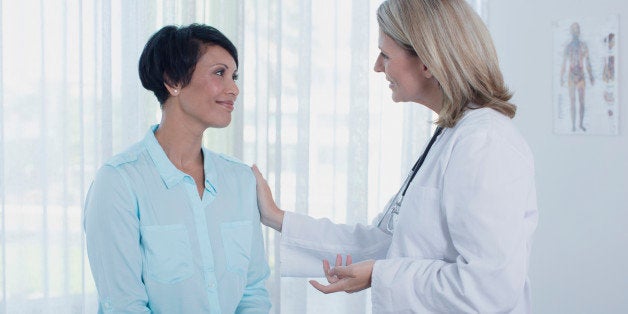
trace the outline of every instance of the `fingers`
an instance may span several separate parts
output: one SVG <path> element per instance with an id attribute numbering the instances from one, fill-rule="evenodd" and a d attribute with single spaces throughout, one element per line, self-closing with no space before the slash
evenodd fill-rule
<path id="1" fill-rule="evenodd" d="M 330 266 L 329 261 L 325 260 L 323 260 L 323 263 L 324 273 L 329 283 L 334 283 L 338 281 L 340 279 L 336 276 L 330 275 Z"/>
<path id="2" fill-rule="evenodd" d="M 321 284 L 315 280 L 310 280 L 309 283 L 315 288 L 320 291 L 324 293 L 329 293 L 325 291 L 329 290 L 327 288 L 327 286 Z"/>
<path id="3" fill-rule="evenodd" d="M 336 274 L 332 274 L 331 271 L 332 270 L 330 264 L 328 260 L 323 260 L 323 267 L 324 273 L 326 278 L 329 283 L 335 283 L 342 279 L 343 277 Z M 337 254 L 334 266 L 334 269 L 338 267 L 342 267 L 343 266 L 342 261 L 342 256 L 341 254 Z M 348 266 L 352 264 L 352 259 L 351 255 L 347 255 L 346 262 L 345 266 Z"/>
<path id="4" fill-rule="evenodd" d="M 336 274 L 332 274 L 331 272 L 331 268 L 330 264 L 328 260 L 323 260 L 323 267 L 325 276 L 329 283 L 334 283 L 338 281 L 343 278 L 343 277 Z M 338 267 L 342 267 L 343 266 L 342 261 L 342 256 L 341 254 L 337 254 L 334 266 L 334 269 Z M 347 255 L 346 263 L 345 266 L 348 266 L 352 264 L 352 259 L 351 255 Z"/>
<path id="5" fill-rule="evenodd" d="M 355 273 L 356 265 L 360 265 L 362 263 L 354 264 L 353 263 L 353 259 L 351 255 L 347 255 L 347 259 L 345 265 L 346 266 L 338 266 L 339 264 L 342 265 L 342 262 L 338 263 L 337 261 L 335 267 L 331 269 L 327 272 L 326 273 L 327 276 L 333 276 L 337 277 L 341 279 L 348 277 L 355 277 Z"/>
<path id="6" fill-rule="evenodd" d="M 342 256 L 341 254 L 337 254 L 336 257 L 335 267 L 342 266 Z M 352 258 L 350 254 L 348 254 L 346 259 L 345 266 L 352 264 Z"/>
<path id="7" fill-rule="evenodd" d="M 332 283 L 328 285 L 324 285 L 315 280 L 310 280 L 309 282 L 313 287 L 322 292 L 326 294 L 344 291 L 344 292 L 348 293 L 352 293 L 357 292 L 363 290 L 352 286 L 352 279 L 342 279 L 335 283 Z"/>
<path id="8" fill-rule="evenodd" d="M 340 282 L 330 284 L 326 286 L 321 284 L 315 280 L 310 280 L 309 282 L 313 287 L 322 292 L 326 294 L 343 291 L 345 291 L 345 285 L 346 281 L 338 281 Z"/>
<path id="9" fill-rule="evenodd" d="M 323 266 L 326 278 L 329 282 L 329 285 L 324 285 L 314 280 L 309 281 L 311 285 L 318 290 L 326 294 L 340 291 L 344 291 L 348 293 L 354 293 L 371 287 L 371 280 L 373 267 L 376 261 L 372 260 L 363 261 L 352 265 L 352 257 L 347 254 L 346 266 L 338 266 L 342 264 L 341 256 L 337 254 L 335 265 L 336 266 L 330 269 L 329 261 L 323 259 Z"/>
<path id="10" fill-rule="evenodd" d="M 329 271 L 329 276 L 335 276 L 339 278 L 352 277 L 354 277 L 353 270 L 352 272 L 352 267 L 348 266 L 338 266 L 340 267 L 335 267 Z"/>
<path id="11" fill-rule="evenodd" d="M 263 176 L 258 168 L 254 163 L 251 168 L 253 172 L 256 179 L 256 181 L 260 182 L 264 182 L 265 180 Z"/>
<path id="12" fill-rule="evenodd" d="M 323 266 L 325 274 L 328 274 L 330 270 L 330 265 L 328 260 L 323 260 Z"/>

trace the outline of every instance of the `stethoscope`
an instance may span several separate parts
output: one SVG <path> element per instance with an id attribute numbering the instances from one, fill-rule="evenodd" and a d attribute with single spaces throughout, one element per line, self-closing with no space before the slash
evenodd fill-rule
<path id="1" fill-rule="evenodd" d="M 386 211 L 385 211 L 383 216 L 378 220 L 377 226 L 379 229 L 392 236 L 393 232 L 398 219 L 400 208 L 404 197 L 410 184 L 418 172 L 424 161 L 428 153 L 438 136 L 442 132 L 443 128 L 440 125 L 435 131 L 424 151 L 415 163 L 400 189 L 392 199 L 388 202 Z M 388 220 L 384 226 L 383 223 L 386 219 Z"/>

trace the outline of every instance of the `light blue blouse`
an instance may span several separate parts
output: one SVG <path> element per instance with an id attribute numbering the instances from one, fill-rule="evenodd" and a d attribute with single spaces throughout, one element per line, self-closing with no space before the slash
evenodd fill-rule
<path id="1" fill-rule="evenodd" d="M 99 313 L 268 313 L 271 306 L 265 284 L 270 273 L 266 260 L 256 200 L 256 185 L 254 177 L 248 166 L 232 158 L 217 154 L 203 148 L 205 179 L 205 190 L 201 199 L 192 177 L 177 169 L 169 160 L 154 136 L 155 124 L 142 141 L 110 159 L 98 172 L 86 198 L 84 222 L 89 260 L 99 296 Z"/>

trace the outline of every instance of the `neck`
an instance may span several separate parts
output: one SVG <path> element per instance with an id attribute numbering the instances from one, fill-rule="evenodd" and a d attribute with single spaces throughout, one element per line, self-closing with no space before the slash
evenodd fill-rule
<path id="1" fill-rule="evenodd" d="M 197 165 L 203 165 L 203 158 L 201 150 L 203 130 L 195 130 L 189 127 L 182 121 L 176 121 L 170 118 L 165 111 L 162 114 L 162 119 L 158 128 L 155 132 L 155 137 L 171 162 L 179 169 L 183 171 Z"/>
<path id="2" fill-rule="evenodd" d="M 438 115 L 442 109 L 443 93 L 437 80 L 433 78 L 432 86 L 429 92 L 424 96 L 422 100 L 415 101 L 422 104 L 433 111 Z"/>

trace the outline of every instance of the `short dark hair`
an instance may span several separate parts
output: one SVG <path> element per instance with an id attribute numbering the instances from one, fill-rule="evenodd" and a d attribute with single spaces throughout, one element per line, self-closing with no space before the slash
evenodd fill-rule
<path id="1" fill-rule="evenodd" d="M 238 62 L 237 50 L 231 41 L 217 29 L 207 25 L 194 23 L 187 26 L 178 27 L 173 25 L 165 26 L 151 36 L 144 48 L 139 61 L 139 76 L 144 88 L 153 92 L 162 106 L 169 97 L 169 93 L 164 84 L 172 86 L 180 85 L 184 87 L 189 84 L 196 65 L 204 50 L 204 46 L 221 46 L 234 58 L 237 68 Z"/>

